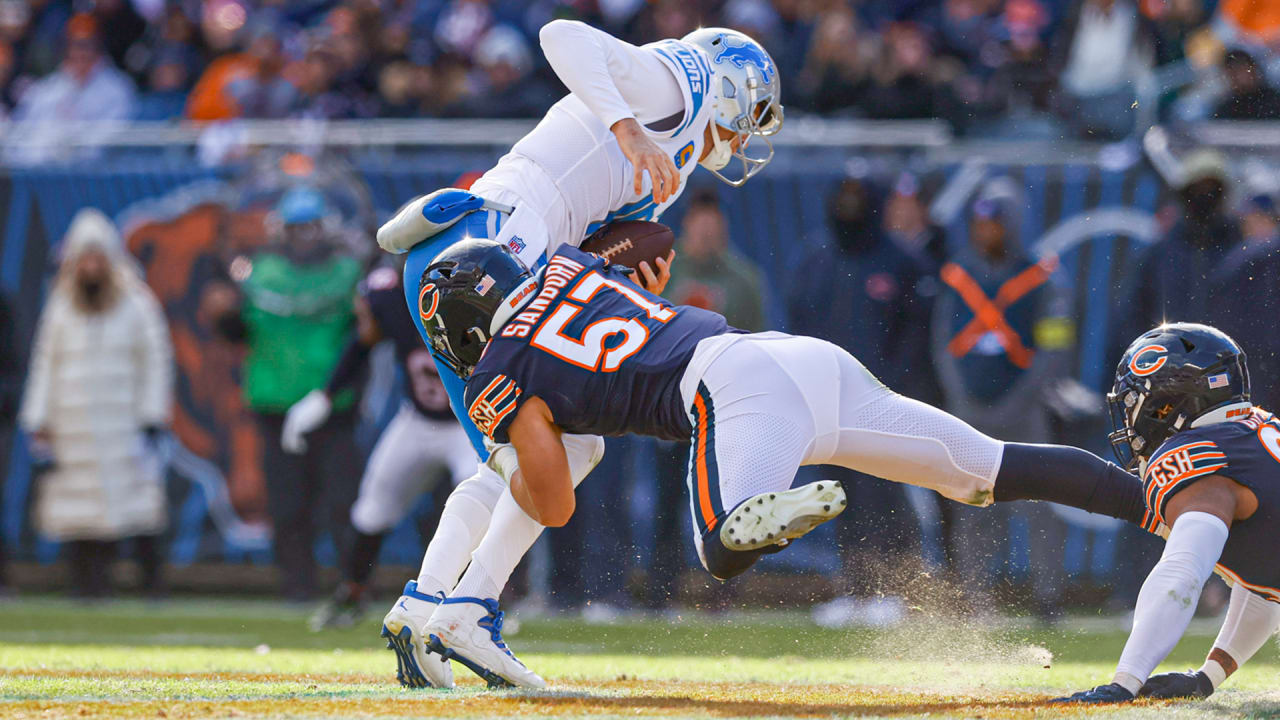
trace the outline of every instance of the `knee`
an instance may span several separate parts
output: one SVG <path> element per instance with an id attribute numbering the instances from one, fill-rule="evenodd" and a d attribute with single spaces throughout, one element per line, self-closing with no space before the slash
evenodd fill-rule
<path id="1" fill-rule="evenodd" d="M 451 492 L 445 506 L 466 499 L 477 503 L 491 510 L 506 489 L 506 485 L 497 474 L 487 467 L 483 465 L 478 472 L 459 483 Z"/>

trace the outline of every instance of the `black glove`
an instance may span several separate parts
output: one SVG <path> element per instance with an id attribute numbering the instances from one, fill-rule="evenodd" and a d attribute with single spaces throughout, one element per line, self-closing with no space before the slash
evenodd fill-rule
<path id="1" fill-rule="evenodd" d="M 1087 691 L 1078 692 L 1068 697 L 1055 698 L 1049 702 L 1055 703 L 1069 703 L 1098 704 L 1127 702 L 1134 699 L 1134 695 L 1128 690 L 1119 684 L 1113 683 L 1107 685 L 1099 686 Z"/>
<path id="2" fill-rule="evenodd" d="M 1213 694 L 1214 688 L 1211 680 L 1204 672 L 1196 671 L 1188 671 L 1184 673 L 1172 672 L 1151 676 L 1139 691 L 1138 697 L 1150 697 L 1160 699 L 1193 698 L 1203 699 Z"/>

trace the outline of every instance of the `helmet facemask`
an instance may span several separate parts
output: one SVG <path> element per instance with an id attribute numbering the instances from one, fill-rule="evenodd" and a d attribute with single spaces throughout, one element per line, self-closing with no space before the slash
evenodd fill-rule
<path id="1" fill-rule="evenodd" d="M 737 90 L 729 78 L 722 76 L 720 80 L 722 97 L 717 101 L 717 111 L 710 131 L 712 150 L 699 164 L 731 187 L 739 187 L 760 171 L 772 160 L 775 150 L 769 138 L 780 130 L 783 119 L 783 109 L 772 94 L 761 95 L 752 105 L 752 112 L 738 114 L 726 123 L 721 108 L 731 106 L 736 110 L 738 106 L 736 97 Z M 741 164 L 741 174 L 733 179 L 722 172 L 735 159 Z M 757 78 L 751 77 L 748 81 L 748 95 L 754 97 L 757 90 L 766 88 Z M 733 148 L 732 140 L 726 140 L 716 128 L 723 128 L 739 138 L 737 150 Z"/>

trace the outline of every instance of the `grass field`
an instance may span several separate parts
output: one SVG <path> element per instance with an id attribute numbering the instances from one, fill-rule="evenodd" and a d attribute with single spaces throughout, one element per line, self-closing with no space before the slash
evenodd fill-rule
<path id="1" fill-rule="evenodd" d="M 1078 617 L 1050 631 L 1011 621 L 989 630 L 967 623 L 919 618 L 896 630 L 832 632 L 817 629 L 799 612 L 639 620 L 592 626 L 576 620 L 527 620 L 509 642 L 518 654 L 552 683 L 546 692 L 489 691 L 461 667 L 455 691 L 403 691 L 395 684 L 393 655 L 378 642 L 376 618 L 350 630 L 315 635 L 305 630 L 305 613 L 258 601 L 172 601 L 162 604 L 122 602 L 87 605 L 52 599 L 0 602 L 0 718 L 537 717 L 576 715 L 599 717 L 950 717 L 995 718 L 1055 717 L 1176 718 L 1280 717 L 1280 653 L 1272 642 L 1220 692 L 1205 702 L 1151 703 L 1101 709 L 1062 709 L 1045 705 L 1045 698 L 1106 681 L 1126 636 L 1122 620 Z M 1198 664 L 1216 631 L 1216 622 L 1197 622 L 1166 667 L 1180 669 Z"/>

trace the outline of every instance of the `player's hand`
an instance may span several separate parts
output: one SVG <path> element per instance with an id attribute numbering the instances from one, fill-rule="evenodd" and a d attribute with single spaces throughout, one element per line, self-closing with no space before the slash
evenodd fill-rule
<path id="1" fill-rule="evenodd" d="M 634 167 L 634 192 L 638 195 L 642 193 L 644 172 L 648 172 L 651 182 L 652 195 L 656 204 L 660 204 L 676 194 L 680 181 L 680 176 L 672 158 L 660 149 L 656 143 L 647 135 L 634 118 L 626 118 L 615 123 L 611 128 L 623 153 Z"/>
<path id="2" fill-rule="evenodd" d="M 1206 698 L 1214 693 L 1213 681 L 1204 673 L 1199 671 L 1188 671 L 1184 673 L 1173 672 L 1156 675 L 1149 678 L 1138 693 L 1138 697 L 1150 697 L 1160 699 L 1191 698 Z"/>
<path id="3" fill-rule="evenodd" d="M 665 289 L 670 279 L 670 268 L 675 256 L 675 251 L 671 250 L 666 259 L 658 258 L 654 261 L 659 268 L 656 274 L 647 261 L 642 261 L 637 269 L 638 280 L 644 290 L 659 296 Z"/>
<path id="4" fill-rule="evenodd" d="M 1051 702 L 1057 703 L 1102 704 L 1128 702 L 1134 700 L 1134 695 L 1124 687 L 1115 683 L 1096 687 L 1090 690 L 1079 692 L 1067 697 L 1054 698 Z"/>

